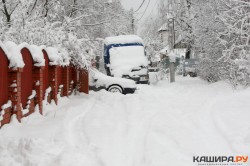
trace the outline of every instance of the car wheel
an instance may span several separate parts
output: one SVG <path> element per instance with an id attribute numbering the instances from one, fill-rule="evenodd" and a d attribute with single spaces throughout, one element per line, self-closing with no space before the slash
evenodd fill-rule
<path id="1" fill-rule="evenodd" d="M 123 90 L 120 86 L 116 85 L 112 85 L 106 90 L 112 93 L 119 93 L 123 94 Z"/>

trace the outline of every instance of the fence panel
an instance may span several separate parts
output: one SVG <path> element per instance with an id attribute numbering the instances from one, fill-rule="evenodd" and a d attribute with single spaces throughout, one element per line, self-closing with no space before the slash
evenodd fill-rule
<path id="1" fill-rule="evenodd" d="M 27 48 L 23 48 L 21 51 L 24 63 L 25 63 L 25 65 L 23 69 L 23 71 L 21 75 L 21 100 L 22 106 L 24 109 L 27 105 L 28 97 L 32 94 L 33 84 L 32 76 L 33 60 L 30 52 Z"/>
<path id="2" fill-rule="evenodd" d="M 1 106 L 7 103 L 8 99 L 8 66 L 9 62 L 6 55 L 2 49 L 0 47 L 0 67 L 1 65 L 0 70 L 0 109 L 1 107 Z"/>

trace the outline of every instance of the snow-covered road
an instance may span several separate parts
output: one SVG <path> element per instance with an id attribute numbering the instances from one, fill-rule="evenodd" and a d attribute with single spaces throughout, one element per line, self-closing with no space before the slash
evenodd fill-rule
<path id="1" fill-rule="evenodd" d="M 12 122 L 12 124 L 4 127 L 0 130 L 0 166 L 89 166 L 190 166 L 196 165 L 192 162 L 194 155 L 250 155 L 250 99 L 250 89 L 233 91 L 231 87 L 225 83 L 221 82 L 213 84 L 209 84 L 196 78 L 186 78 L 178 77 L 176 83 L 170 84 L 166 81 L 159 82 L 157 85 L 141 85 L 136 94 L 128 95 L 113 94 L 105 91 L 93 92 L 89 95 L 80 95 L 62 99 L 58 107 L 51 105 L 46 106 L 46 112 L 44 116 L 41 116 L 37 113 L 25 119 L 23 123 Z"/>

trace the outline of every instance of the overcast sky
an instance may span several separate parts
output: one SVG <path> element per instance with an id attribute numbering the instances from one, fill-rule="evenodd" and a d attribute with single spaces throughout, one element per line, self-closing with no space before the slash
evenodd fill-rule
<path id="1" fill-rule="evenodd" d="M 160 0 L 145 0 L 144 4 L 143 5 L 138 12 L 136 12 L 135 16 L 138 20 L 142 17 L 141 22 L 142 21 L 149 16 L 153 15 L 153 14 L 157 13 L 157 4 L 158 6 L 157 2 Z M 122 3 L 126 10 L 127 8 L 128 10 L 132 8 L 135 10 L 137 10 L 143 1 L 144 0 L 121 0 Z M 142 18 L 143 13 L 144 13 L 145 10 L 145 14 Z M 149 4 L 148 8 L 147 9 L 148 2 Z"/>

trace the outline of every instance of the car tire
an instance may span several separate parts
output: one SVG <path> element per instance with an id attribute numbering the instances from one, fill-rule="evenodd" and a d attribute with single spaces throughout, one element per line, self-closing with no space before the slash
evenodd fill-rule
<path id="1" fill-rule="evenodd" d="M 123 94 L 123 89 L 118 85 L 113 85 L 109 86 L 110 87 L 106 90 L 112 93 L 119 93 Z"/>

